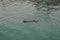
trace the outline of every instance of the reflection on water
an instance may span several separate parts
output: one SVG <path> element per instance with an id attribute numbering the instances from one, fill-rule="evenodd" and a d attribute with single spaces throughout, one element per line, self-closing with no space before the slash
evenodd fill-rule
<path id="1" fill-rule="evenodd" d="M 6 7 L 0 7 L 0 40 L 60 40 L 60 13 L 59 6 L 55 6 L 51 5 L 48 6 L 48 5 L 38 3 L 36 4 L 37 3 L 33 1 L 32 3 L 31 0 L 29 1 L 22 1 L 19 3 L 14 4 L 16 5 L 12 5 L 8 7 L 4 6 Z M 32 20 L 30 19 L 35 20 L 39 20 L 38 23 L 23 23 L 23 20 Z"/>

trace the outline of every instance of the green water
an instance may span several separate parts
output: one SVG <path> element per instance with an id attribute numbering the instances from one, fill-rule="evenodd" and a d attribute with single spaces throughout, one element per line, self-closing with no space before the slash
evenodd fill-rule
<path id="1" fill-rule="evenodd" d="M 19 6 L 6 7 L 4 8 L 5 7 L 0 7 L 0 40 L 60 40 L 60 10 L 56 12 L 53 13 L 55 14 L 40 14 L 38 13 L 43 13 L 38 11 L 37 11 L 33 5 L 32 4 L 26 5 L 27 4 L 22 4 Z M 39 20 L 38 23 L 23 23 L 23 20 L 31 20 L 29 19 Z"/>

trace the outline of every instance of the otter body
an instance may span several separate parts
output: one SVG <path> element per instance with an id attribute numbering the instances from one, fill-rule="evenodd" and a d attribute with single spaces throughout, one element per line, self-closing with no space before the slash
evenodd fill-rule
<path id="1" fill-rule="evenodd" d="M 24 23 L 33 22 L 37 23 L 39 21 L 37 20 L 25 20 L 23 21 Z"/>

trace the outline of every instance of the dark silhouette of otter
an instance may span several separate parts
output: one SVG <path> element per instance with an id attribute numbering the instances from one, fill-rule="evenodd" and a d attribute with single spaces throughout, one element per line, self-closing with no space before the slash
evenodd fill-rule
<path id="1" fill-rule="evenodd" d="M 23 21 L 24 23 L 33 22 L 37 23 L 39 21 L 37 20 L 25 20 Z"/>

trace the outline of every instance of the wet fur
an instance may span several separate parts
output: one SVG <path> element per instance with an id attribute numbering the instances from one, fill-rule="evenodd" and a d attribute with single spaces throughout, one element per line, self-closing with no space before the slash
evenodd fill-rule
<path id="1" fill-rule="evenodd" d="M 37 23 L 39 21 L 37 20 L 26 20 L 28 21 L 25 20 L 22 22 L 26 23 L 30 22 L 34 22 Z"/>

